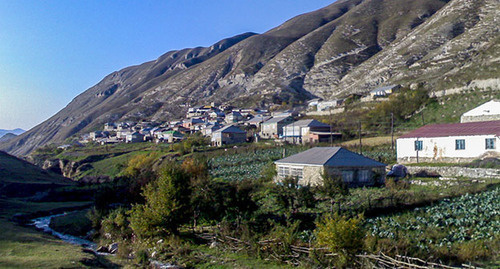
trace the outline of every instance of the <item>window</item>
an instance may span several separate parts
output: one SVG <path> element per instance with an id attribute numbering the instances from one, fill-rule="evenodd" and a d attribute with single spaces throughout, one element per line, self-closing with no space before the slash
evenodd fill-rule
<path id="1" fill-rule="evenodd" d="M 288 177 L 290 176 L 298 178 L 300 181 L 303 177 L 303 169 L 299 167 L 295 167 L 279 166 L 278 169 L 278 176 L 281 177 Z"/>
<path id="2" fill-rule="evenodd" d="M 290 168 L 285 166 L 279 166 L 278 169 L 278 176 L 283 177 L 291 176 L 290 175 Z"/>
<path id="3" fill-rule="evenodd" d="M 417 141 L 419 140 L 415 141 L 415 151 L 422 151 L 423 147 L 423 141 Z"/>
<path id="4" fill-rule="evenodd" d="M 465 148 L 465 140 L 463 139 L 457 139 L 456 142 L 456 150 L 464 150 Z"/>
<path id="5" fill-rule="evenodd" d="M 485 144 L 486 149 L 496 149 L 495 140 L 497 139 L 493 138 L 489 138 L 485 139 L 485 143 L 486 145 Z"/>
<path id="6" fill-rule="evenodd" d="M 359 170 L 358 172 L 359 176 L 358 177 L 360 182 L 369 182 L 370 180 L 370 171 L 368 170 Z"/>
<path id="7" fill-rule="evenodd" d="M 291 176 L 296 177 L 300 180 L 303 178 L 303 169 L 301 168 L 291 168 Z"/>
<path id="8" fill-rule="evenodd" d="M 344 181 L 344 182 L 349 183 L 353 181 L 353 173 L 354 175 L 353 171 L 342 171 L 342 177 Z"/>

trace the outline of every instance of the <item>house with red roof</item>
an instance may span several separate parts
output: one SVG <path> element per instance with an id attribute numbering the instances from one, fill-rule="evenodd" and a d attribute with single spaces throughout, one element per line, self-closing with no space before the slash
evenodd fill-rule
<path id="1" fill-rule="evenodd" d="M 425 162 L 448 162 L 453 163 L 466 162 L 487 157 L 500 157 L 500 151 L 499 147 L 500 139 L 500 120 L 496 121 L 470 122 L 463 123 L 441 124 L 427 125 L 401 136 L 397 140 L 397 158 L 398 162 L 406 163 Z"/>

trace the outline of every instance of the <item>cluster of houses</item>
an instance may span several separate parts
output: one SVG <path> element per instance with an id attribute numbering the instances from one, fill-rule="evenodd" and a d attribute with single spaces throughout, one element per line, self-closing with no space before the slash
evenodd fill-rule
<path id="1" fill-rule="evenodd" d="M 427 125 L 403 135 L 397 139 L 397 159 L 399 163 L 430 162 L 444 162 L 448 163 L 467 162 L 490 157 L 500 158 L 500 100 L 492 100 L 463 114 L 459 123 Z M 372 186 L 382 184 L 385 180 L 386 165 L 366 157 L 339 147 L 316 147 L 286 158 L 276 161 L 277 179 L 282 180 L 288 177 L 296 177 L 300 185 L 317 185 L 322 183 L 325 175 L 341 178 L 350 187 Z"/>
<path id="2" fill-rule="evenodd" d="M 292 111 L 284 111 L 271 113 L 265 110 L 251 109 L 239 109 L 227 106 L 217 106 L 212 104 L 204 106 L 189 108 L 184 119 L 161 123 L 149 121 L 133 122 L 106 123 L 102 130 L 91 132 L 83 137 L 80 142 L 87 143 L 92 141 L 101 144 L 128 143 L 134 143 L 150 141 L 157 143 L 174 143 L 182 140 L 189 134 L 199 133 L 205 137 L 209 137 L 213 146 L 219 146 L 242 143 L 262 139 L 273 139 L 298 144 L 322 142 L 327 142 L 340 137 L 340 133 L 331 131 L 330 125 L 314 120 L 294 120 L 299 115 Z"/>

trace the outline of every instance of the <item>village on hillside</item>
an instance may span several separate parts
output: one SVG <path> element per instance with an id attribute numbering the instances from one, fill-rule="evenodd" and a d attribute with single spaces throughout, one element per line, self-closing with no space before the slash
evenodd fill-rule
<path id="1" fill-rule="evenodd" d="M 308 103 L 307 109 L 295 109 L 271 112 L 267 110 L 235 108 L 231 106 L 213 104 L 189 108 L 184 119 L 162 122 L 145 121 L 137 122 L 130 121 L 105 123 L 102 130 L 94 131 L 81 136 L 77 146 L 91 142 L 102 144 L 153 142 L 154 143 L 174 143 L 184 140 L 188 135 L 199 134 L 211 140 L 211 146 L 217 147 L 263 140 L 273 140 L 279 143 L 302 144 L 313 144 L 324 142 L 331 144 L 342 137 L 340 131 L 327 124 L 314 119 L 300 119 L 312 112 L 342 108 L 342 100 L 328 101 L 322 101 L 315 99 Z M 463 114 L 459 123 L 428 125 L 402 135 L 396 140 L 397 156 L 397 161 L 401 163 L 422 162 L 444 162 L 453 163 L 469 161 L 482 157 L 498 155 L 498 142 L 500 119 L 500 101 L 492 100 Z M 386 97 L 397 92 L 398 86 L 388 86 L 371 91 L 369 95 L 361 98 L 373 100 Z M 73 146 L 68 144 L 58 147 L 64 149 Z"/>
<path id="2" fill-rule="evenodd" d="M 269 110 L 236 108 L 228 105 L 220 105 L 213 103 L 206 105 L 189 108 L 184 118 L 165 122 L 144 121 L 136 122 L 130 121 L 105 123 L 102 129 L 91 132 L 81 137 L 79 144 L 85 144 L 91 142 L 103 144 L 150 142 L 159 143 L 173 143 L 183 140 L 187 135 L 197 133 L 210 138 L 212 146 L 219 146 L 257 141 L 261 139 L 269 139 L 296 144 L 309 144 L 321 142 L 330 142 L 341 137 L 340 132 L 334 130 L 330 125 L 314 120 L 295 120 L 305 115 L 323 115 L 327 113 L 337 113 L 343 109 L 344 99 L 325 101 L 318 98 L 309 101 L 306 107 L 296 108 L 283 111 L 270 112 Z M 364 95 L 350 96 L 365 102 L 376 100 L 380 102 L 386 100 L 388 96 L 399 91 L 401 85 L 390 85 L 375 89 Z M 64 149 L 72 146 L 67 144 L 59 147 Z"/>

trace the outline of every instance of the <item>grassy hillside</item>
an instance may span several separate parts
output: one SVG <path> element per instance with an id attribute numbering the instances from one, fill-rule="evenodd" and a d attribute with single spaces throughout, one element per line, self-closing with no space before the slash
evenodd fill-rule
<path id="1" fill-rule="evenodd" d="M 56 174 L 48 172 L 26 161 L 17 158 L 3 152 L 0 152 L 0 197 L 27 197 L 53 189 L 57 187 L 73 186 L 75 183 L 68 179 Z"/>
<path id="2" fill-rule="evenodd" d="M 83 251 L 81 247 L 69 244 L 46 234 L 37 231 L 33 228 L 24 226 L 24 221 L 36 216 L 51 214 L 51 212 L 60 212 L 65 209 L 85 207 L 90 205 L 91 201 L 55 202 L 35 202 L 33 195 L 40 196 L 40 193 L 47 193 L 61 187 L 73 187 L 75 183 L 59 175 L 47 172 L 38 167 L 27 162 L 0 151 L 0 231 L 0 268 L 91 268 L 107 266 L 112 266 L 109 262 L 100 258 L 89 252 Z M 19 222 L 13 220 L 24 220 Z"/>

